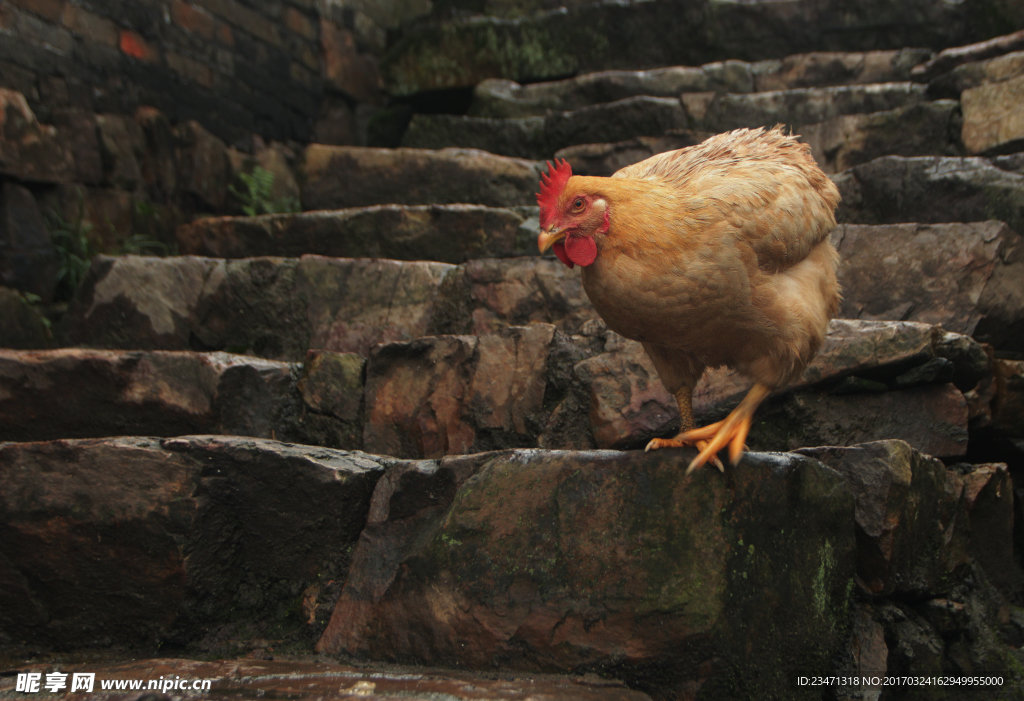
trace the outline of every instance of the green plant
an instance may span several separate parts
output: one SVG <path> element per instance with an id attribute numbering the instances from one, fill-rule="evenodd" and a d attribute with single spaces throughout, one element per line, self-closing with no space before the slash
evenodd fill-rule
<path id="1" fill-rule="evenodd" d="M 84 196 L 79 199 L 79 210 L 75 223 L 66 222 L 58 212 L 51 210 L 51 239 L 57 251 L 59 260 L 57 275 L 58 290 L 66 291 L 66 297 L 70 298 L 87 272 L 92 259 L 97 252 L 88 236 L 92 229 L 92 224 L 84 220 Z"/>
<path id="2" fill-rule="evenodd" d="M 288 198 L 274 199 L 272 190 L 275 177 L 273 173 L 257 165 L 251 173 L 241 172 L 238 177 L 245 190 L 240 190 L 232 185 L 228 186 L 229 191 L 241 202 L 243 212 L 248 216 L 256 216 L 261 214 L 284 213 L 300 211 L 299 202 L 294 198 Z"/>
<path id="3" fill-rule="evenodd" d="M 165 256 L 169 254 L 169 249 L 168 245 L 149 236 L 150 235 L 140 233 L 132 236 L 123 243 L 119 249 L 118 253 L 123 254 L 146 255 Z"/>
<path id="4" fill-rule="evenodd" d="M 116 254 L 124 254 L 147 255 L 161 257 L 179 255 L 176 240 L 166 244 L 164 240 L 169 234 L 173 235 L 173 227 L 170 222 L 165 220 L 166 210 L 159 207 L 147 199 L 137 198 L 133 202 L 132 228 L 136 233 L 122 243 Z"/>
<path id="5" fill-rule="evenodd" d="M 22 291 L 20 295 L 22 303 L 29 307 L 37 309 L 38 317 L 48 337 L 52 330 L 52 324 L 51 320 L 39 311 L 37 307 L 42 301 L 40 296 L 30 292 Z"/>

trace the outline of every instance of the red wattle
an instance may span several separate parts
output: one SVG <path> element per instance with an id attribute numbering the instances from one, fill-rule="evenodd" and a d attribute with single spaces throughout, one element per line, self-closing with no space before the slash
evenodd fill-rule
<path id="1" fill-rule="evenodd" d="M 570 269 L 574 267 L 574 264 L 567 254 L 563 241 L 559 240 L 552 245 L 552 249 L 558 258 Z"/>
<path id="2" fill-rule="evenodd" d="M 597 253 L 596 243 L 592 237 L 583 235 L 568 235 L 565 240 L 565 252 L 569 260 L 577 264 L 585 267 L 590 265 L 595 261 Z"/>

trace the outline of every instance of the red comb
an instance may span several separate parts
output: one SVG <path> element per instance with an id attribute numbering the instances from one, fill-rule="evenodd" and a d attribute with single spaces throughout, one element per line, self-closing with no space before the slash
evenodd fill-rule
<path id="1" fill-rule="evenodd" d="M 557 198 L 561 193 L 572 173 L 570 164 L 563 158 L 560 163 L 557 158 L 554 165 L 547 161 L 548 172 L 541 175 L 540 192 L 536 194 L 538 204 L 540 208 L 540 223 L 542 228 L 547 228 L 555 212 Z"/>

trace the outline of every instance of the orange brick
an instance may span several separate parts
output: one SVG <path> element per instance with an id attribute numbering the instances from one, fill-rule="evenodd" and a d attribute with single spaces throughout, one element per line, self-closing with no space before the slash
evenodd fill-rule
<path id="1" fill-rule="evenodd" d="M 64 0 L 9 0 L 12 4 L 22 9 L 32 12 L 53 22 L 59 22 L 65 11 L 65 4 Z"/>
<path id="2" fill-rule="evenodd" d="M 137 59 L 148 62 L 154 62 L 158 60 L 159 56 L 158 52 L 154 49 L 138 34 L 129 30 L 122 30 L 120 33 L 119 44 L 120 50 L 124 53 Z"/>
<path id="3" fill-rule="evenodd" d="M 174 0 L 171 9 L 171 15 L 174 22 L 186 30 L 207 39 L 213 39 L 216 23 L 212 15 L 202 9 L 181 0 Z"/>
<path id="4" fill-rule="evenodd" d="M 284 14 L 285 25 L 293 32 L 309 40 L 314 40 L 317 38 L 316 33 L 316 29 L 312 21 L 302 12 L 292 7 L 288 7 Z"/>

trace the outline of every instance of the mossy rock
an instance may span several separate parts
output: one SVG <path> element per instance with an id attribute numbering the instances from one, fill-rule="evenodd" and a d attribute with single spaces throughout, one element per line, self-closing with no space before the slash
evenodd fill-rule
<path id="1" fill-rule="evenodd" d="M 365 543 L 357 557 L 373 557 L 396 575 L 376 583 L 352 582 L 321 645 L 323 651 L 418 663 L 612 674 L 645 691 L 673 695 L 697 687 L 700 699 L 798 698 L 790 676 L 801 668 L 825 670 L 845 639 L 855 560 L 852 494 L 840 476 L 816 461 L 792 455 L 747 454 L 738 467 L 724 474 L 708 467 L 686 476 L 691 451 L 640 452 L 523 450 L 493 455 L 456 492 L 449 507 L 417 523 L 403 518 L 403 533 L 416 532 L 400 547 L 389 527 L 375 524 L 376 544 Z M 361 598 L 361 591 L 375 591 L 372 603 Z"/>

